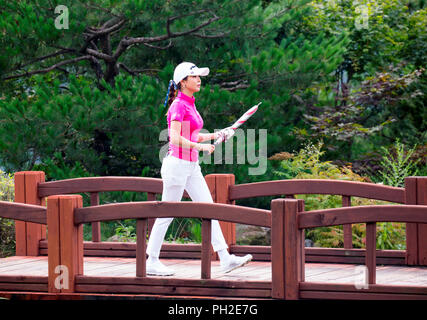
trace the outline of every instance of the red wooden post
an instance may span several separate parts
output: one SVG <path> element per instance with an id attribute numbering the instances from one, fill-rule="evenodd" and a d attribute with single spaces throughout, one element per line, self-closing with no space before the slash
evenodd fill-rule
<path id="1" fill-rule="evenodd" d="M 300 245 L 298 247 L 297 257 L 300 257 L 297 262 L 298 262 L 298 272 L 299 272 L 298 276 L 301 282 L 305 281 L 305 233 L 304 229 L 298 229 L 297 235 L 298 235 L 297 241 Z M 303 199 L 298 199 L 298 212 L 301 212 L 305 211 L 305 203 Z"/>
<path id="2" fill-rule="evenodd" d="M 76 226 L 74 223 L 74 209 L 84 206 L 81 195 L 60 195 L 58 196 L 52 196 L 48 197 L 47 217 L 49 234 L 48 241 L 48 288 L 49 292 L 56 292 L 69 293 L 75 291 L 75 276 L 83 274 L 83 224 Z"/>
<path id="3" fill-rule="evenodd" d="M 285 295 L 285 290 L 284 286 L 285 282 L 284 269 L 284 245 L 283 241 L 284 235 L 284 201 L 280 201 L 280 199 L 274 199 L 271 203 L 272 220 L 271 237 L 271 253 L 272 275 L 272 298 L 280 299 L 284 299 Z"/>
<path id="4" fill-rule="evenodd" d="M 211 192 L 214 203 L 235 204 L 235 201 L 229 201 L 229 190 L 230 186 L 235 184 L 235 178 L 234 174 L 210 174 L 205 176 L 205 179 L 209 188 Z M 236 230 L 235 223 L 219 221 L 220 226 L 224 236 L 226 242 L 229 247 L 236 244 Z M 218 258 L 216 253 L 212 250 L 213 255 L 212 259 L 217 260 Z"/>
<path id="5" fill-rule="evenodd" d="M 211 220 L 209 219 L 202 219 L 202 240 L 201 267 L 201 278 L 204 279 L 210 279 L 211 277 L 211 260 L 212 256 L 211 249 Z"/>
<path id="6" fill-rule="evenodd" d="M 352 249 L 352 225 L 350 224 L 345 224 L 347 225 L 343 225 L 344 243 L 344 248 L 347 249 Z M 342 196 L 342 207 L 350 207 L 351 205 L 351 197 L 349 196 Z"/>
<path id="7" fill-rule="evenodd" d="M 406 254 L 405 261 L 406 259 L 406 264 L 411 265 L 418 265 L 418 240 L 417 223 L 406 223 Z M 405 204 L 409 205 L 413 205 L 417 204 L 417 177 L 406 177 L 405 180 Z"/>
<path id="8" fill-rule="evenodd" d="M 92 222 L 91 227 L 92 225 L 92 241 L 95 242 L 100 242 L 101 240 L 101 229 L 100 222 Z M 91 192 L 90 195 L 91 201 L 90 199 L 90 204 L 91 206 L 95 206 L 99 205 L 99 193 L 97 192 Z"/>
<path id="9" fill-rule="evenodd" d="M 427 224 L 406 223 L 406 263 L 409 265 L 427 265 Z M 405 180 L 405 204 L 420 205 L 427 205 L 427 177 L 407 177 Z"/>
<path id="10" fill-rule="evenodd" d="M 59 210 L 60 212 L 59 196 L 50 196 L 47 200 L 47 223 L 49 231 L 48 240 L 48 292 L 61 292 L 61 288 L 58 284 L 58 281 L 55 282 L 58 276 L 58 266 L 61 266 L 60 227 L 60 219 Z"/>
<path id="11" fill-rule="evenodd" d="M 418 263 L 423 266 L 427 266 L 427 224 L 418 224 L 417 228 L 418 236 Z M 427 205 L 427 177 L 417 177 L 417 204 L 422 205 Z"/>
<path id="12" fill-rule="evenodd" d="M 137 219 L 136 231 L 137 231 L 136 255 L 136 277 L 146 277 L 146 248 L 147 226 L 147 219 Z"/>
<path id="13" fill-rule="evenodd" d="M 22 255 L 35 256 L 39 255 L 39 241 L 46 238 L 46 226 L 41 224 L 19 221 L 15 221 L 16 251 L 16 255 Z M 24 171 L 15 173 L 15 202 L 39 205 L 45 205 L 45 201 L 38 196 L 38 183 L 45 181 L 45 173 L 41 171 Z"/>
<path id="14" fill-rule="evenodd" d="M 376 284 L 376 222 L 366 223 L 366 250 L 365 263 L 368 270 L 368 284 Z"/>
<path id="15" fill-rule="evenodd" d="M 27 249 L 26 222 L 22 221 L 15 220 L 15 228 L 16 250 L 16 256 L 27 256 Z M 14 176 L 15 192 L 15 197 L 14 202 L 25 203 L 25 172 L 16 172 Z"/>
<path id="16" fill-rule="evenodd" d="M 216 174 L 216 203 L 233 204 L 234 206 L 235 201 L 230 202 L 229 197 L 229 190 L 230 186 L 235 184 L 235 178 L 234 174 Z M 220 220 L 220 225 L 226 241 L 229 246 L 234 245 L 236 242 L 235 223 L 227 222 L 221 222 Z"/>
<path id="17" fill-rule="evenodd" d="M 298 229 L 297 218 L 297 214 L 299 205 L 297 199 L 285 199 L 274 199 L 271 204 L 272 216 L 272 236 L 271 240 L 272 264 L 272 297 L 282 299 L 299 299 L 299 284 L 303 279 L 303 271 L 302 273 L 303 260 L 301 254 L 302 243 L 298 243 L 303 238 L 302 231 Z"/>

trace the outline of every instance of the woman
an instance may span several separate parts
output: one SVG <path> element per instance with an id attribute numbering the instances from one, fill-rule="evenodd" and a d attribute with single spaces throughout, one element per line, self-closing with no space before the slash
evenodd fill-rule
<path id="1" fill-rule="evenodd" d="M 200 90 L 201 81 L 199 76 L 207 76 L 210 68 L 199 68 L 192 63 L 184 62 L 175 67 L 173 79 L 170 83 L 165 103 L 169 103 L 169 109 L 167 113 L 167 118 L 169 137 L 169 151 L 162 164 L 161 173 L 163 185 L 162 201 L 180 201 L 185 189 L 193 201 L 213 203 L 212 196 L 204 178 L 198 160 L 199 151 L 213 152 L 216 147 L 212 144 L 201 144 L 200 142 L 209 141 L 223 136 L 226 141 L 234 134 L 234 130 L 227 128 L 215 133 L 209 134 L 199 133 L 203 126 L 203 120 L 196 108 L 194 94 Z M 161 246 L 167 230 L 173 218 L 157 218 L 151 232 L 147 249 L 148 256 L 146 269 L 148 275 L 164 276 L 173 275 L 174 271 L 160 262 L 159 258 Z M 226 273 L 244 265 L 252 259 L 251 255 L 240 257 L 230 255 L 218 221 L 212 219 L 212 236 L 211 240 L 213 248 L 218 254 L 222 271 Z"/>

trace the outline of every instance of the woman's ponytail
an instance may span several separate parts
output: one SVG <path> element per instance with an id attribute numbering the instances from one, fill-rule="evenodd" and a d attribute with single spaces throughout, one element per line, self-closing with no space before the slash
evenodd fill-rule
<path id="1" fill-rule="evenodd" d="M 168 87 L 168 89 L 164 104 L 164 107 L 168 106 L 168 110 L 173 101 L 177 95 L 177 94 L 179 87 L 179 83 L 177 86 L 173 80 L 170 80 Z M 167 113 L 166 114 L 167 116 Z"/>

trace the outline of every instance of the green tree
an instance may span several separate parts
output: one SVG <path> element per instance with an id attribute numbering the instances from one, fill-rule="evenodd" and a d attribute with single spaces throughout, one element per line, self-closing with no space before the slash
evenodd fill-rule
<path id="1" fill-rule="evenodd" d="M 15 253 L 15 238 L 14 221 L 10 219 L 6 219 L 0 218 L 0 257 L 6 257 Z M 7 201 L 12 202 L 14 199 L 14 179 L 13 175 L 4 172 L 0 169 L 0 201 Z"/>
<path id="2" fill-rule="evenodd" d="M 305 106 L 300 102 L 306 90 L 316 84 L 331 81 L 334 70 L 342 63 L 347 41 L 345 35 L 327 36 L 321 32 L 307 36 L 300 30 L 298 24 L 304 15 L 310 14 L 307 0 L 283 1 L 179 1 L 62 1 L 69 8 L 69 29 L 55 30 L 54 23 L 58 15 L 54 10 L 59 1 L 24 1 L 16 2 L 1 0 L 0 32 L 6 36 L 1 40 L 5 51 L 1 72 L 3 92 L 0 101 L 0 163 L 10 171 L 38 168 L 48 170 L 48 177 L 72 175 L 140 175 L 143 169 L 149 167 L 150 171 L 143 171 L 150 176 L 159 176 L 159 149 L 167 142 L 160 139 L 161 130 L 166 128 L 165 110 L 162 106 L 168 81 L 172 76 L 174 65 L 184 60 L 211 67 L 211 74 L 204 82 L 202 91 L 197 94 L 197 106 L 205 121 L 205 128 L 210 131 L 230 125 L 247 107 L 263 100 L 262 106 L 248 127 L 267 128 L 269 152 L 281 151 L 283 145 L 295 146 L 299 143 L 291 133 L 294 126 L 301 124 Z M 207 172 L 231 171 L 227 165 L 216 166 L 207 166 Z"/>
<path id="3" fill-rule="evenodd" d="M 328 147 L 328 158 L 340 158 L 349 161 L 358 160 L 362 155 L 372 153 L 382 145 L 388 145 L 398 137 L 405 143 L 423 145 L 427 142 L 426 129 L 426 83 L 425 61 L 426 13 L 425 2 L 421 1 L 390 0 L 372 1 L 367 0 L 353 1 L 345 0 L 341 1 L 314 1 L 310 4 L 315 12 L 312 16 L 306 17 L 304 25 L 308 33 L 323 31 L 330 35 L 347 32 L 350 40 L 343 62 L 337 70 L 335 84 L 327 83 L 312 89 L 318 96 L 314 99 L 305 101 L 307 107 L 306 122 L 308 126 L 296 128 L 296 133 L 306 139 L 311 136 L 322 137 Z"/>

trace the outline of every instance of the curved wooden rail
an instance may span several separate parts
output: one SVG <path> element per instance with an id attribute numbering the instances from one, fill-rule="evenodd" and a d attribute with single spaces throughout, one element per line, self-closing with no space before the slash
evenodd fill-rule
<path id="1" fill-rule="evenodd" d="M 41 224 L 47 224 L 46 213 L 46 207 L 42 206 L 25 204 L 17 203 L 10 202 L 0 201 L 0 217 L 18 220 L 20 221 L 31 222 Z"/>
<path id="2" fill-rule="evenodd" d="M 354 223 L 390 222 L 419 223 L 427 223 L 427 206 L 417 205 L 374 205 L 372 206 L 363 206 L 340 208 L 336 208 L 324 210 L 317 210 L 298 214 L 298 228 L 309 228 L 329 226 Z"/>
<path id="3" fill-rule="evenodd" d="M 230 187 L 230 201 L 247 198 L 265 196 L 305 194 L 323 194 L 352 196 L 387 201 L 398 203 L 404 203 L 405 199 L 405 193 L 404 188 L 391 187 L 372 183 L 350 181 L 336 180 L 310 179 L 291 179 L 289 180 L 283 180 L 269 181 L 253 183 L 234 185 Z"/>
<path id="4" fill-rule="evenodd" d="M 146 248 L 147 222 L 149 218 L 172 217 L 189 217 L 202 218 L 201 279 L 211 279 L 211 223 L 212 219 L 262 226 L 271 227 L 271 211 L 225 204 L 198 202 L 177 202 L 151 201 L 124 203 L 118 203 L 98 206 L 82 207 L 82 197 L 78 195 L 60 195 L 48 197 L 48 207 L 53 209 L 49 212 L 49 222 L 51 226 L 56 226 L 59 231 L 49 237 L 49 251 L 48 256 L 53 261 L 50 265 L 57 265 L 61 264 L 69 266 L 71 278 L 75 279 L 75 275 L 83 274 L 83 223 L 127 219 L 136 219 L 136 276 L 146 278 Z M 54 273 L 50 270 L 49 281 L 49 287 L 54 285 Z M 74 283 L 70 285 L 73 291 Z M 69 235 L 63 238 L 62 234 Z"/>
<path id="5" fill-rule="evenodd" d="M 272 212 L 272 269 L 273 273 L 272 290 L 273 298 L 297 299 L 301 297 L 301 284 L 305 283 L 305 261 L 304 228 L 322 227 L 353 223 L 366 223 L 366 234 L 365 267 L 364 272 L 366 279 L 362 284 L 364 289 L 368 289 L 370 285 L 376 285 L 376 259 L 377 255 L 376 244 L 376 227 L 379 222 L 427 223 L 427 205 L 385 205 L 363 206 L 318 210 L 307 212 L 300 210 L 296 199 L 274 199 L 271 204 Z M 313 297 L 319 298 L 329 294 L 328 287 L 318 282 L 318 293 L 308 292 Z M 361 291 L 359 286 L 348 285 L 346 286 L 356 297 Z M 389 285 L 377 285 L 385 292 L 391 293 Z M 309 291 L 313 287 L 309 285 L 303 290 Z M 422 288 L 419 292 L 425 294 L 427 288 Z M 372 289 L 364 292 L 376 293 Z M 398 290 L 405 290 L 404 287 Z"/>
<path id="6" fill-rule="evenodd" d="M 162 194 L 163 184 L 162 179 L 156 178 L 108 176 L 106 177 L 98 177 L 78 178 L 56 181 L 39 183 L 37 187 L 37 193 L 40 198 L 53 195 L 68 194 L 74 194 L 88 192 L 90 193 L 91 201 L 91 206 L 99 205 L 99 192 L 120 191 L 147 192 L 147 200 L 155 200 L 155 194 Z M 98 221 L 92 224 L 92 241 L 97 242 L 101 242 L 101 226 Z M 188 196 L 185 191 L 184 197 Z"/>
<path id="7" fill-rule="evenodd" d="M 135 177 L 90 177 L 86 178 L 79 178 L 48 182 L 40 183 L 38 185 L 38 193 L 39 197 L 44 197 L 52 195 L 65 194 L 72 194 L 86 192 L 97 192 L 120 191 L 148 192 L 151 193 L 162 193 L 162 188 L 163 186 L 162 179 L 157 178 Z"/>
<path id="8" fill-rule="evenodd" d="M 74 223 L 78 224 L 101 221 L 128 219 L 139 219 L 169 217 L 186 217 L 191 218 L 214 219 L 223 221 L 267 227 L 271 227 L 271 211 L 247 207 L 233 205 L 213 203 L 191 202 L 146 201 L 147 202 L 119 203 L 80 208 L 75 209 Z"/>

